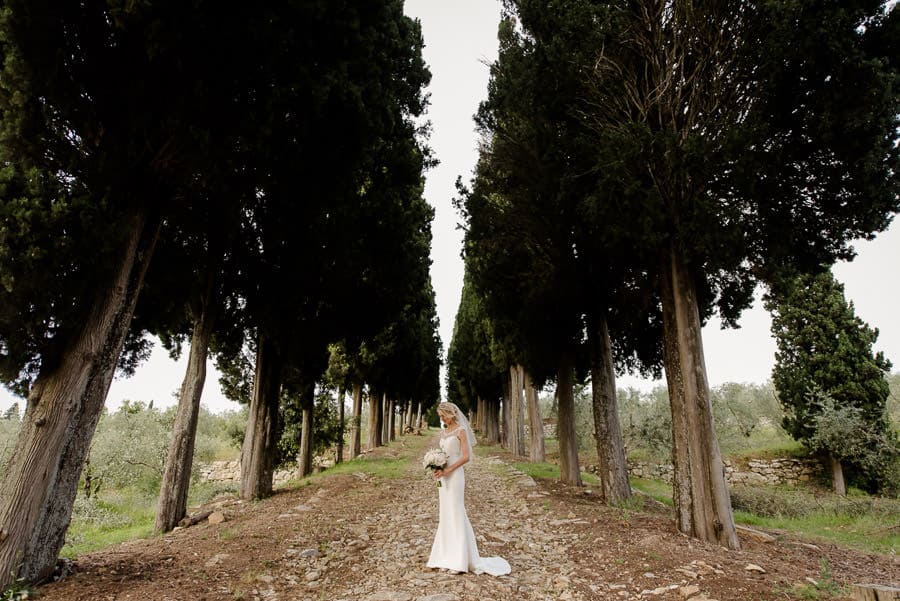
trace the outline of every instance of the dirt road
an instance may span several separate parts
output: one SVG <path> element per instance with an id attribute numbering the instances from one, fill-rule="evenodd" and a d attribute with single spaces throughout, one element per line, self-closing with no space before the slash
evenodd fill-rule
<path id="1" fill-rule="evenodd" d="M 261 502 L 220 499 L 205 509 L 219 509 L 227 519 L 221 524 L 202 523 L 161 537 L 130 542 L 78 558 L 75 573 L 60 582 L 40 587 L 43 601 L 114 600 L 144 601 L 213 600 L 443 601 L 640 599 L 677 600 L 765 600 L 800 598 L 798 586 L 823 588 L 823 564 L 829 567 L 837 581 L 844 583 L 899 581 L 898 558 L 865 554 L 781 536 L 774 543 L 744 539 L 741 551 L 730 551 L 683 537 L 675 531 L 670 510 L 651 501 L 639 501 L 627 509 L 605 507 L 590 489 L 576 489 L 545 481 L 537 483 L 512 467 L 504 450 L 494 447 L 476 447 L 476 460 L 467 467 L 467 506 L 482 556 L 503 555 L 512 565 L 512 574 L 500 578 L 471 574 L 455 575 L 425 568 L 437 520 L 437 490 L 418 460 L 436 441 L 433 437 L 408 436 L 351 464 L 351 473 L 317 476 L 310 485 L 283 490 Z M 395 459 L 399 474 L 391 477 L 371 475 L 366 463 L 378 458 Z"/>

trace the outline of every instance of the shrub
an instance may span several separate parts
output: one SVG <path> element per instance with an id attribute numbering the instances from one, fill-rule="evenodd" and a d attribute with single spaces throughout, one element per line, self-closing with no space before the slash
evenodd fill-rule
<path id="1" fill-rule="evenodd" d="M 899 485 L 896 478 L 900 456 L 896 436 L 887 428 L 878 426 L 888 419 L 874 423 L 864 415 L 863 408 L 848 404 L 839 405 L 831 396 L 817 391 L 811 394 L 815 398 L 809 403 L 817 408 L 812 417 L 813 427 L 808 443 L 812 449 L 825 452 L 850 466 L 848 481 L 870 491 L 896 489 Z"/>

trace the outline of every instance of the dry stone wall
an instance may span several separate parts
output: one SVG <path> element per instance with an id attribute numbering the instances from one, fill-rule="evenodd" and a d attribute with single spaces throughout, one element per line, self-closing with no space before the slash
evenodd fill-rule
<path id="1" fill-rule="evenodd" d="M 819 461 L 812 459 L 803 460 L 786 458 L 766 460 L 752 459 L 745 463 L 738 464 L 726 458 L 724 462 L 725 466 L 726 478 L 729 484 L 757 485 L 801 484 L 824 476 L 824 467 Z M 218 461 L 200 466 L 200 477 L 202 481 L 221 482 L 235 482 L 240 480 L 240 461 Z M 671 464 L 661 464 L 637 461 L 629 462 L 629 474 L 634 477 L 672 482 L 672 468 Z M 277 470 L 273 476 L 275 485 L 284 483 L 299 477 L 297 469 L 290 470 Z M 597 466 L 588 466 L 588 471 L 597 472 Z M 321 470 L 320 462 L 324 463 L 324 458 L 318 458 L 317 468 Z"/>
<path id="2" fill-rule="evenodd" d="M 240 460 L 233 460 L 231 461 L 217 461 L 200 465 L 200 477 L 201 481 L 216 482 L 239 482 L 241 473 Z M 295 479 L 299 478 L 299 470 L 296 468 L 289 470 L 275 470 L 273 477 L 273 485 L 279 485 Z M 315 463 L 314 469 L 321 469 L 326 461 L 322 459 L 318 459 Z"/>
<path id="3" fill-rule="evenodd" d="M 822 463 L 814 459 L 800 459 L 784 458 L 767 460 L 753 459 L 740 464 L 724 458 L 726 478 L 729 484 L 758 485 L 801 484 L 818 478 L 824 474 Z M 636 461 L 629 463 L 629 472 L 631 476 L 648 479 L 660 480 L 672 482 L 672 466 L 668 464 L 660 464 Z"/>

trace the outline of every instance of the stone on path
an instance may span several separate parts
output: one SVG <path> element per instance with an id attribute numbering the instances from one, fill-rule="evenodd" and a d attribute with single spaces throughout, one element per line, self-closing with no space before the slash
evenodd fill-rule
<path id="1" fill-rule="evenodd" d="M 222 523 L 227 519 L 222 511 L 217 511 L 212 513 L 208 517 L 208 523 L 213 524 L 218 524 Z"/>
<path id="2" fill-rule="evenodd" d="M 415 601 L 459 601 L 456 596 L 448 593 L 441 593 L 439 594 L 434 594 L 420 597 Z"/>

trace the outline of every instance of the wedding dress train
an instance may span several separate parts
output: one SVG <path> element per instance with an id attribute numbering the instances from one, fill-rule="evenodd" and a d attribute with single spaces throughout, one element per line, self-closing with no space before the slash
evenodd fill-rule
<path id="1" fill-rule="evenodd" d="M 509 563 L 501 557 L 480 557 L 474 533 L 464 505 L 465 481 L 465 470 L 461 467 L 440 480 L 443 485 L 438 489 L 439 499 L 439 521 L 427 567 L 432 568 L 443 568 L 459 572 L 487 573 L 494 576 L 509 574 L 511 570 Z M 449 463 L 455 462 L 460 457 L 460 442 L 458 437 L 452 435 L 441 439 L 440 446 L 449 457 Z"/>

